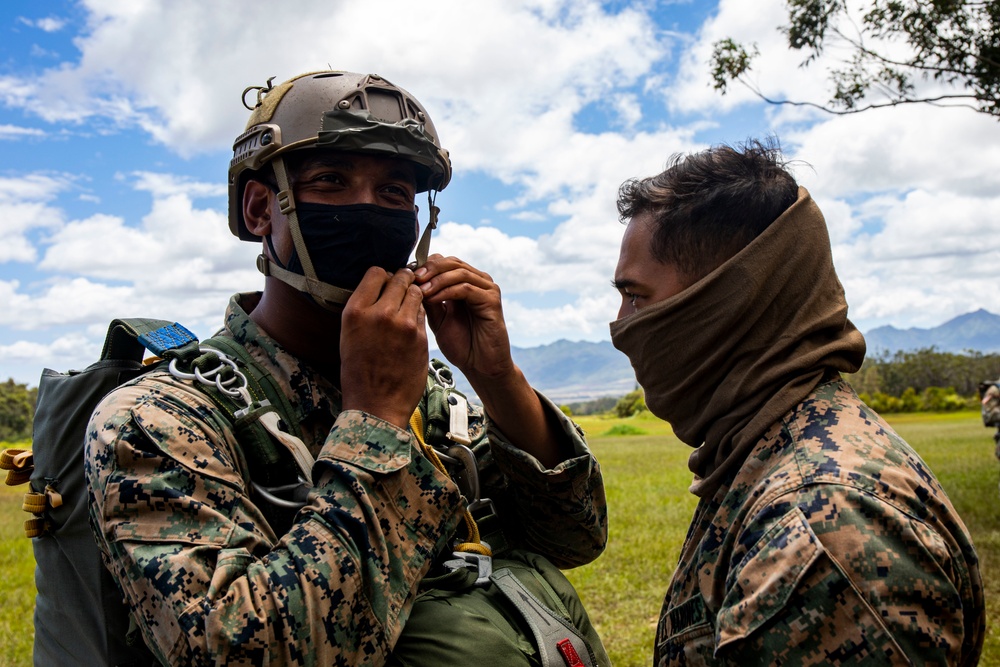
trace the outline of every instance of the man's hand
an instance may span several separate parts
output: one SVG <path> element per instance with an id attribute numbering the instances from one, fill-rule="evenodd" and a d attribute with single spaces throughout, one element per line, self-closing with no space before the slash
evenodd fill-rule
<path id="1" fill-rule="evenodd" d="M 371 267 L 343 309 L 340 344 L 343 408 L 365 411 L 405 429 L 425 390 L 428 362 L 428 350 L 422 291 L 413 283 L 415 275 L 407 268 L 391 274 L 378 267 Z"/>
<path id="2" fill-rule="evenodd" d="M 461 371 L 471 383 L 491 420 L 509 439 L 512 444 L 532 454 L 546 467 L 554 467 L 565 458 L 561 443 L 565 440 L 552 420 L 548 419 L 540 401 L 511 357 L 509 339 L 502 311 L 500 290 L 489 275 L 456 258 L 432 255 L 424 266 L 417 269 L 416 281 L 423 293 L 430 326 L 445 357 Z"/>
<path id="3" fill-rule="evenodd" d="M 456 258 L 434 254 L 416 273 L 416 281 L 423 293 L 429 323 L 444 356 L 475 384 L 479 380 L 494 380 L 509 376 L 517 371 L 511 358 L 509 340 L 503 317 L 500 290 L 489 275 Z"/>

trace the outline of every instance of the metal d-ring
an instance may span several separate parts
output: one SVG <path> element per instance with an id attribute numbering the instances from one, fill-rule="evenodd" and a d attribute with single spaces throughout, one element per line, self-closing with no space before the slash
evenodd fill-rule
<path id="1" fill-rule="evenodd" d="M 199 352 L 213 354 L 220 361 L 219 366 L 203 373 L 199 368 L 194 367 L 192 374 L 181 370 L 177 365 L 178 358 L 171 359 L 168 366 L 168 370 L 173 376 L 190 381 L 193 380 L 209 386 L 214 386 L 222 393 L 235 398 L 245 398 L 248 385 L 247 378 L 239 369 L 236 363 L 226 355 L 216 349 L 205 346 L 199 346 Z M 222 380 L 221 372 L 226 365 L 233 370 L 233 377 Z M 232 386 L 238 382 L 237 386 Z"/>

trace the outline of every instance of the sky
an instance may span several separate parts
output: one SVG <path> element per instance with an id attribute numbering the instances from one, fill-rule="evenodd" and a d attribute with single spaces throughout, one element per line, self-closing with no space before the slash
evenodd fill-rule
<path id="1" fill-rule="evenodd" d="M 260 246 L 237 240 L 227 229 L 226 177 L 233 143 L 249 116 L 240 99 L 244 88 L 322 68 L 376 73 L 411 92 L 425 106 L 453 160 L 454 180 L 436 199 L 442 213 L 431 251 L 460 257 L 490 274 L 501 287 L 512 345 L 526 347 L 564 340 L 606 341 L 620 299 L 611 285 L 623 228 L 614 205 L 622 181 L 658 173 L 672 156 L 771 135 L 779 140 L 800 184 L 809 189 L 827 218 L 838 273 L 846 289 L 851 318 L 863 332 L 882 325 L 931 327 L 980 308 L 1000 314 L 1000 123 L 970 109 L 914 105 L 840 117 L 800 107 L 768 105 L 737 84 L 724 97 L 711 87 L 708 62 L 713 42 L 726 36 L 756 44 L 761 54 L 754 81 L 771 98 L 826 100 L 825 73 L 840 52 L 833 47 L 808 67 L 800 67 L 801 54 L 788 51 L 778 28 L 785 18 L 783 0 L 476 0 L 365 3 L 330 0 L 134 0 L 7 0 L 0 7 L 0 377 L 36 385 L 42 368 L 82 368 L 99 356 L 108 323 L 114 318 L 143 316 L 178 321 L 203 338 L 218 329 L 230 294 L 262 288 L 254 262 Z"/>

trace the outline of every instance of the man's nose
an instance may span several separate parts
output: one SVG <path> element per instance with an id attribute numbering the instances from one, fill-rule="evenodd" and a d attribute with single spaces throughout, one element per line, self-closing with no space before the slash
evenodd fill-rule
<path id="1" fill-rule="evenodd" d="M 355 190 L 357 204 L 378 204 L 378 194 L 374 184 L 360 184 Z"/>

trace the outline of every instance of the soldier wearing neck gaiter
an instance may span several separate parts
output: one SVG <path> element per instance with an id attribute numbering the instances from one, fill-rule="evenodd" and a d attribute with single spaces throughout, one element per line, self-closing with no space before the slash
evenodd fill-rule
<path id="1" fill-rule="evenodd" d="M 655 665 L 732 665 L 976 664 L 984 638 L 984 600 L 977 556 L 965 526 L 927 465 L 881 418 L 861 402 L 839 373 L 857 371 L 865 355 L 865 340 L 848 318 L 843 289 L 835 273 L 824 217 L 806 190 L 783 168 L 777 148 L 754 142 L 738 150 L 724 146 L 675 160 L 663 174 L 623 184 L 617 204 L 626 228 L 614 282 L 622 296 L 622 307 L 611 327 L 612 343 L 630 358 L 650 410 L 671 424 L 678 438 L 694 448 L 688 464 L 695 476 L 690 490 L 701 499 L 666 595 L 657 627 Z"/>

